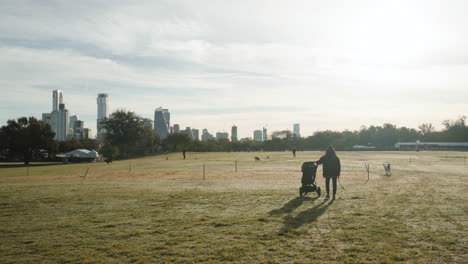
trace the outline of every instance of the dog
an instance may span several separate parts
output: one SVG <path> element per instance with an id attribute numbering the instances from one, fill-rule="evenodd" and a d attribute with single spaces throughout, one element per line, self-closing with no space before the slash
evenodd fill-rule
<path id="1" fill-rule="evenodd" d="M 259 157 L 256 157 L 254 158 L 256 162 L 257 162 L 261 161 Z"/>
<path id="2" fill-rule="evenodd" d="M 104 160 L 107 164 L 112 163 L 112 159 L 106 159 Z"/>

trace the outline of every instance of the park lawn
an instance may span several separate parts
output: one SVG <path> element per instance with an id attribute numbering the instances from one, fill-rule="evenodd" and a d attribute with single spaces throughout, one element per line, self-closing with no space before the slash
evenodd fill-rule
<path id="1" fill-rule="evenodd" d="M 312 194 L 304 198 L 297 197 L 300 184 L 300 165 L 303 161 L 317 160 L 322 152 L 299 152 L 296 160 L 287 152 L 256 153 L 188 153 L 188 160 L 182 160 L 180 153 L 110 163 L 92 163 L 30 167 L 29 176 L 25 174 L 25 168 L 0 168 L 0 263 L 346 263 L 465 263 L 468 258 L 468 186 L 466 182 L 468 171 L 464 153 L 418 152 L 339 152 L 343 168 L 341 181 L 345 189 L 339 188 L 337 200 L 331 201 Z M 392 163 L 393 176 L 384 176 L 382 162 Z M 370 164 L 371 171 L 369 179 L 363 163 Z M 318 176 L 318 184 L 324 192 L 324 180 Z M 259 156 L 263 162 L 254 162 L 253 156 Z"/>

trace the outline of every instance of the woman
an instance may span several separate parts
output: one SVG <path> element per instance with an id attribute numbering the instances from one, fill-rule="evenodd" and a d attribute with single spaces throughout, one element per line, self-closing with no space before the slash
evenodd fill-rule
<path id="1" fill-rule="evenodd" d="M 326 154 L 320 158 L 321 159 L 316 162 L 319 166 L 319 164 L 323 164 L 323 176 L 326 180 L 326 193 L 327 191 L 326 199 L 330 199 L 329 192 L 329 187 L 330 179 L 332 179 L 333 189 L 333 199 L 334 201 L 337 189 L 337 179 L 340 175 L 341 167 L 340 160 L 337 156 L 332 146 L 328 146 L 327 151 L 326 149 Z"/>

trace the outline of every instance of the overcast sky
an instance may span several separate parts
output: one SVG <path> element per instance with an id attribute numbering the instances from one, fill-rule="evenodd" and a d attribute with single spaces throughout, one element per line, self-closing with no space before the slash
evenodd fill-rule
<path id="1" fill-rule="evenodd" d="M 318 130 L 356 130 L 362 125 L 381 125 L 386 122 L 415 128 L 422 123 L 432 123 L 440 128 L 443 120 L 468 114 L 468 1 L 346 1 L 257 1 L 249 0 L 223 1 L 215 0 L 121 1 L 0 0 L 0 121 L 2 125 L 9 119 L 24 116 L 41 117 L 41 113 L 52 110 L 52 89 L 63 89 L 66 108 L 73 114 L 78 114 L 95 133 L 97 93 L 108 93 L 112 111 L 121 108 L 133 111 L 144 117 L 153 118 L 154 109 L 161 106 L 171 111 L 171 123 L 179 123 L 181 127 L 206 128 L 212 133 L 229 130 L 233 124 L 238 125 L 240 137 L 252 136 L 252 131 L 266 125 L 269 131 L 291 129 L 294 123 L 300 123 L 302 135 L 309 135 Z"/>

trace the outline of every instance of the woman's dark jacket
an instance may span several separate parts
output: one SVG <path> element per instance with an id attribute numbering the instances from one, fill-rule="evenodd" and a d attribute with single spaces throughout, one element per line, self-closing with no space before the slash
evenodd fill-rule
<path id="1" fill-rule="evenodd" d="M 323 164 L 323 177 L 336 177 L 340 176 L 341 168 L 340 159 L 335 155 L 323 155 L 317 162 L 317 164 Z"/>

